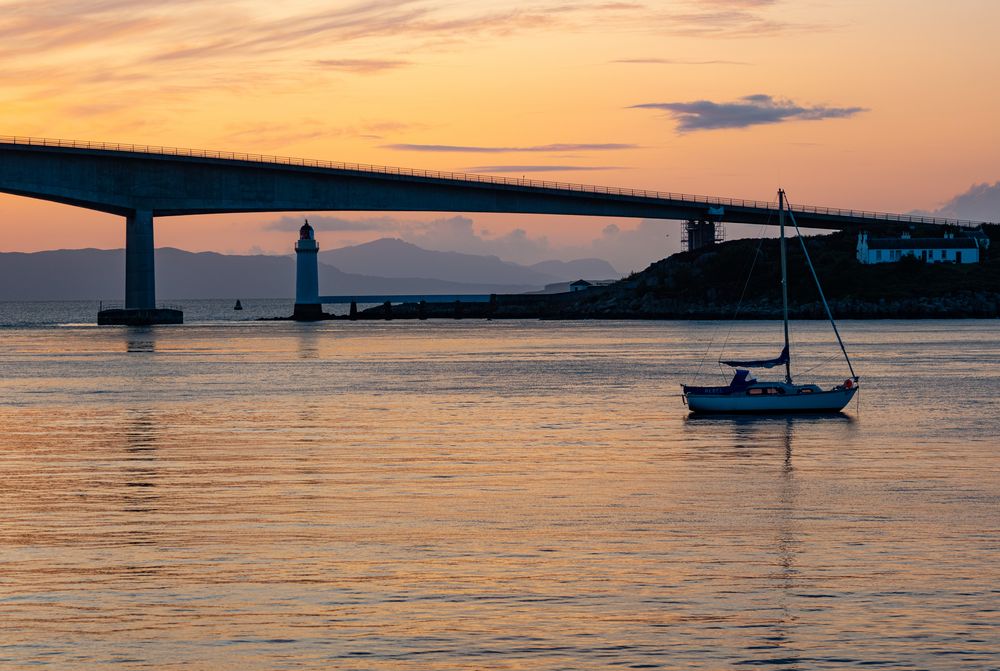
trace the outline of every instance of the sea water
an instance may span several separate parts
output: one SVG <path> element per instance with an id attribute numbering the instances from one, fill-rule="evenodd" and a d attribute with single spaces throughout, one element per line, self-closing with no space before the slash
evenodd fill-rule
<path id="1" fill-rule="evenodd" d="M 861 381 L 860 401 L 833 417 L 695 418 L 687 414 L 679 396 L 680 383 L 723 381 L 718 354 L 764 358 L 780 351 L 780 323 L 475 321 L 256 322 L 253 317 L 286 314 L 287 303 L 245 300 L 242 314 L 229 301 L 186 305 L 188 325 L 145 328 L 92 326 L 96 304 L 0 304 L 0 507 L 0 667 L 203 669 L 600 669 L 612 668 L 997 669 L 1000 538 L 1000 330 L 996 321 L 872 321 L 840 324 Z M 796 380 L 837 384 L 848 375 L 827 324 L 793 323 Z"/>

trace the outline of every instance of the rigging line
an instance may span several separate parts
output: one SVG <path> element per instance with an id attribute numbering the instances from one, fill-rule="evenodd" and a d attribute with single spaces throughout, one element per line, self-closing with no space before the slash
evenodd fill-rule
<path id="1" fill-rule="evenodd" d="M 805 375 L 817 369 L 826 365 L 831 361 L 837 357 L 833 356 L 829 356 L 821 362 L 802 372 L 798 375 Z"/>
<path id="2" fill-rule="evenodd" d="M 711 349 L 718 334 L 718 325 L 716 324 L 712 327 L 711 337 L 707 346 L 699 361 L 699 364 L 695 374 L 696 378 L 700 376 L 700 372 L 711 351 Z"/>
<path id="3" fill-rule="evenodd" d="M 766 227 L 769 223 L 772 215 L 769 213 L 767 221 L 761 225 L 758 238 L 758 244 L 748 272 L 747 273 L 746 280 L 733 316 L 724 342 L 720 350 L 719 357 L 721 364 L 721 357 L 724 353 L 733 330 L 735 326 L 735 322 L 741 309 L 748 287 L 749 283 L 758 260 L 764 239 L 763 235 Z"/>
<path id="4" fill-rule="evenodd" d="M 757 261 L 763 240 L 762 236 L 767 223 L 761 225 L 758 245 L 750 265 L 749 271 L 746 273 L 747 279 L 741 294 L 740 300 L 733 318 L 730 322 L 730 326 L 726 338 L 719 355 L 721 360 L 722 353 L 724 352 L 733 328 L 735 319 L 738 314 L 740 306 L 744 297 L 754 268 Z M 696 377 L 700 375 L 700 371 L 710 353 L 715 340 L 718 334 L 719 329 L 717 325 L 712 329 L 712 336 L 706 349 L 700 361 L 696 373 Z M 726 380 L 726 376 L 720 361 L 719 362 L 720 375 Z M 772 217 L 769 213 L 767 222 Z"/>
<path id="5" fill-rule="evenodd" d="M 805 257 L 828 317 L 853 379 L 859 379 L 854 370 L 834 319 L 805 244 L 804 237 L 799 228 L 796 220 L 790 207 L 788 211 L 800 242 Z"/>

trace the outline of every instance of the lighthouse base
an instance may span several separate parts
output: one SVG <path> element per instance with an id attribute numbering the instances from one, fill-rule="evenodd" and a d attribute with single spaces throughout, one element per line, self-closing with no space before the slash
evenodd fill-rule
<path id="1" fill-rule="evenodd" d="M 295 303 L 292 319 L 296 321 L 317 321 L 326 319 L 328 316 L 322 311 L 322 304 L 313 304 Z"/>
<path id="2" fill-rule="evenodd" d="M 119 309 L 108 309 L 99 311 L 97 320 L 99 325 L 111 325 L 144 326 L 162 324 L 183 324 L 183 311 L 176 309 Z"/>

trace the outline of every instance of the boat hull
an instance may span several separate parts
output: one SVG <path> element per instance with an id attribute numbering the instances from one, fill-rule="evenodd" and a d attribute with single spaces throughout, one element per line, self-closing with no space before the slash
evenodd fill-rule
<path id="1" fill-rule="evenodd" d="M 689 409 L 692 413 L 715 414 L 774 414 L 797 413 L 833 413 L 841 411 L 853 398 L 859 387 L 840 388 L 808 394 L 752 396 L 742 392 L 727 394 L 701 394 L 689 392 L 684 395 Z"/>

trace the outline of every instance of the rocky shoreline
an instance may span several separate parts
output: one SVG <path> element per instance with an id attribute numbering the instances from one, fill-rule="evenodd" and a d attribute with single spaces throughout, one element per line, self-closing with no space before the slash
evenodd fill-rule
<path id="1" fill-rule="evenodd" d="M 392 305 L 388 312 L 383 305 L 360 311 L 354 316 L 327 313 L 315 320 L 459 319 L 627 320 L 772 320 L 781 318 L 781 305 L 774 301 L 758 301 L 740 306 L 728 303 L 693 304 L 675 300 L 653 298 L 649 295 L 624 302 L 613 296 L 588 296 L 586 302 L 568 294 L 556 294 L 539 301 L 534 295 L 528 301 L 521 295 L 499 295 L 494 303 L 428 304 L 422 307 L 416 303 Z M 972 292 L 944 298 L 923 298 L 870 302 L 853 299 L 831 300 L 831 309 L 837 319 L 959 319 L 966 318 L 989 319 L 1000 318 L 1000 292 Z M 790 305 L 790 316 L 794 319 L 826 319 L 822 304 L 817 302 Z M 273 318 L 287 321 L 293 318 Z"/>

